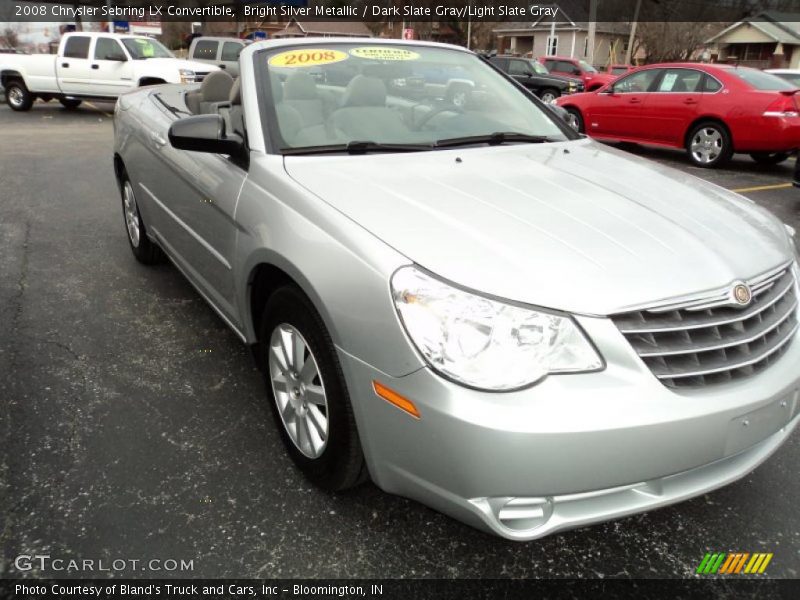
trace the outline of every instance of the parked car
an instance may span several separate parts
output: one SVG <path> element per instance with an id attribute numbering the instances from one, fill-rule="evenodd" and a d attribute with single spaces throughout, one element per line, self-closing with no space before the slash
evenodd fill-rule
<path id="1" fill-rule="evenodd" d="M 375 484 L 503 537 L 522 540 L 663 506 L 705 493 L 746 475 L 784 443 L 799 421 L 798 261 L 790 233 L 773 214 L 731 191 L 581 137 L 538 101 L 465 48 L 417 41 L 307 37 L 255 43 L 242 51 L 240 79 L 216 71 L 203 82 L 194 116 L 185 86 L 146 88 L 120 97 L 115 115 L 114 163 L 129 244 L 136 259 L 150 265 L 168 256 L 244 343 L 251 345 L 263 372 L 277 432 L 298 468 L 320 487 L 338 491 L 371 477 Z M 414 100 L 391 93 L 400 63 L 409 77 L 434 65 L 468 74 L 475 88 L 462 107 L 442 100 L 438 91 Z M 320 84 L 307 70 L 353 64 L 353 76 L 346 86 Z M 227 92 L 228 102 L 209 102 Z"/>
<path id="2" fill-rule="evenodd" d="M 206 74 L 218 68 L 201 63 L 178 59 L 158 41 L 149 37 L 118 34 L 78 32 L 63 35 L 56 55 L 0 55 L 0 84 L 6 89 L 6 102 L 15 111 L 29 110 L 37 97 L 44 99 L 56 98 L 67 108 L 77 107 L 84 98 L 99 99 L 115 99 L 120 95 L 137 87 L 165 83 L 187 83 L 201 81 Z"/>
<path id="3" fill-rule="evenodd" d="M 800 88 L 800 69 L 766 69 L 765 72 L 773 74 L 785 80 L 795 86 Z"/>
<path id="4" fill-rule="evenodd" d="M 607 73 L 618 77 L 631 71 L 637 68 L 633 65 L 627 64 L 609 64 L 606 70 Z"/>
<path id="5" fill-rule="evenodd" d="M 234 77 L 238 77 L 239 73 L 238 57 L 242 50 L 251 42 L 237 38 L 200 36 L 193 38 L 189 49 L 188 56 L 192 60 L 216 65 L 221 69 L 225 69 Z"/>
<path id="6" fill-rule="evenodd" d="M 573 127 L 598 139 L 652 144 L 685 149 L 691 162 L 700 167 L 717 167 L 726 163 L 734 153 L 748 153 L 756 161 L 763 164 L 776 164 L 787 159 L 791 152 L 800 146 L 800 115 L 797 96 L 798 88 L 774 75 L 751 68 L 717 64 L 671 63 L 641 67 L 594 93 L 579 94 L 562 99 L 558 102 L 571 113 Z"/>
<path id="7" fill-rule="evenodd" d="M 489 61 L 534 93 L 546 103 L 553 103 L 559 96 L 584 91 L 584 86 L 582 82 L 573 78 L 551 75 L 543 64 L 533 59 L 504 56 L 492 56 Z"/>
<path id="8" fill-rule="evenodd" d="M 590 92 L 595 90 L 616 79 L 616 76 L 606 73 L 601 73 L 591 65 L 583 60 L 569 57 L 551 56 L 539 58 L 551 74 L 566 76 L 580 79 L 585 86 L 585 90 Z"/>

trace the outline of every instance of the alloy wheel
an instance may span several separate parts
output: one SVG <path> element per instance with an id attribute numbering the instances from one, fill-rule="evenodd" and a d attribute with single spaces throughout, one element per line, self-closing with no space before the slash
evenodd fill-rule
<path id="1" fill-rule="evenodd" d="M 281 420 L 289 437 L 300 452 L 305 456 L 312 459 L 319 458 L 324 451 L 328 440 L 329 427 L 327 398 L 317 362 L 306 340 L 296 328 L 286 322 L 276 326 L 271 335 L 268 357 L 268 368 L 273 394 Z"/>
<path id="2" fill-rule="evenodd" d="M 129 181 L 125 181 L 123 190 L 124 208 L 126 224 L 129 237 L 131 243 L 134 248 L 138 248 L 140 241 L 140 231 L 138 209 L 132 187 Z"/>
<path id="3" fill-rule="evenodd" d="M 557 97 L 551 92 L 544 92 L 540 98 L 544 103 L 549 104 L 553 104 L 556 100 Z"/>
<path id="4" fill-rule="evenodd" d="M 7 96 L 9 102 L 13 107 L 18 108 L 22 106 L 24 102 L 24 92 L 16 85 L 7 90 Z"/>

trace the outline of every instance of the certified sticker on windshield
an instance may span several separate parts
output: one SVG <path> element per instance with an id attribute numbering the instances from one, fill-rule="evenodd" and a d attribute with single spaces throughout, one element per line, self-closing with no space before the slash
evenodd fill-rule
<path id="1" fill-rule="evenodd" d="M 268 64 L 274 67 L 286 67 L 291 68 L 319 66 L 338 62 L 349 59 L 348 54 L 337 50 L 327 49 L 304 49 L 292 50 L 280 53 L 270 58 Z"/>
<path id="2" fill-rule="evenodd" d="M 350 55 L 365 59 L 393 61 L 400 61 L 417 60 L 421 57 L 418 53 L 402 48 L 396 48 L 388 46 L 373 46 L 369 47 L 359 47 L 350 50 Z"/>

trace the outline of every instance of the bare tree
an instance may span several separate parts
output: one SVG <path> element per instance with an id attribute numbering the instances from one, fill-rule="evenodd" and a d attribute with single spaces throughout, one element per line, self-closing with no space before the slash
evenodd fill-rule
<path id="1" fill-rule="evenodd" d="M 703 46 L 705 41 L 723 29 L 728 24 L 722 23 L 673 22 L 665 21 L 640 23 L 637 36 L 638 42 L 644 50 L 646 63 L 681 61 L 693 60 L 696 54 Z"/>

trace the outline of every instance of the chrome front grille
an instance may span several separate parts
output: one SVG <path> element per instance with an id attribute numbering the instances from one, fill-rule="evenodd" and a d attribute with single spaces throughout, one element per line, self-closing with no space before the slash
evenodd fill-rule
<path id="1" fill-rule="evenodd" d="M 798 287 L 790 264 L 779 267 L 747 282 L 752 292 L 752 301 L 744 307 L 733 306 L 730 292 L 724 291 L 710 296 L 623 313 L 611 318 L 637 353 L 661 382 L 670 387 L 701 386 L 744 378 L 762 370 L 774 362 L 783 352 L 798 329 Z"/>

